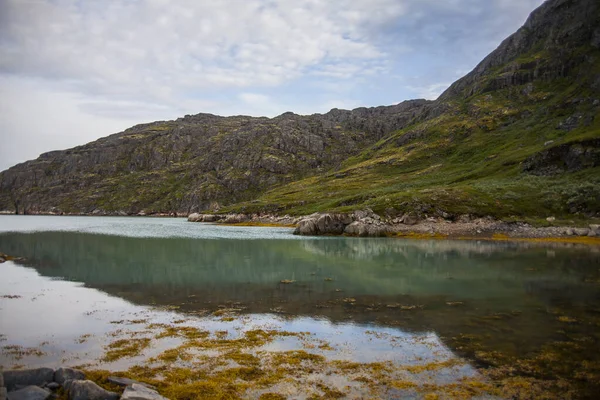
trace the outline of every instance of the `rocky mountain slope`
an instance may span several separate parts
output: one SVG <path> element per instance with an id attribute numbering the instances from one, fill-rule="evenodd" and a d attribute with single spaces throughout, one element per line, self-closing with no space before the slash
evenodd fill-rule
<path id="1" fill-rule="evenodd" d="M 223 211 L 303 214 L 319 211 L 346 211 L 368 207 L 379 213 L 392 216 L 407 212 L 450 217 L 466 213 L 504 218 L 543 217 L 550 215 L 564 218 L 600 216 L 600 5 L 597 0 L 550 0 L 534 11 L 523 27 L 435 101 L 415 100 L 387 107 L 334 110 L 322 115 L 301 116 L 289 113 L 271 119 L 240 116 L 226 118 L 205 114 L 138 126 L 74 149 L 49 153 L 0 173 L 0 210 L 36 212 L 115 213 L 189 212 L 218 208 Z"/>
<path id="2" fill-rule="evenodd" d="M 207 114 L 189 115 L 174 121 L 163 121 L 135 126 L 125 131 L 76 148 L 42 154 L 38 159 L 17 165 L 0 174 L 0 209 L 16 210 L 19 206 L 19 212 L 63 212 L 90 213 L 94 211 L 136 213 L 141 212 L 189 212 L 252 198 L 267 188 L 337 166 L 343 161 L 390 133 L 438 111 L 428 100 L 412 100 L 390 107 L 361 108 L 351 111 L 334 109 L 323 115 L 302 116 L 287 112 L 273 119 L 242 116 L 223 117 Z"/>

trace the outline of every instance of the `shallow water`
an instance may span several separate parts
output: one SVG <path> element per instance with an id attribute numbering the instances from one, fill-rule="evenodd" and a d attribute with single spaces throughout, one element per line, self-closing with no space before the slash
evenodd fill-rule
<path id="1" fill-rule="evenodd" d="M 585 378 L 573 384 L 575 396 L 583 397 L 597 389 L 600 315 L 600 252 L 594 247 L 561 246 L 467 241 L 424 241 L 333 237 L 323 238 L 302 238 L 291 235 L 291 229 L 238 227 L 188 223 L 182 219 L 82 217 L 0 216 L 0 251 L 26 260 L 1 264 L 0 295 L 0 365 L 5 367 L 86 363 L 114 369 L 127 368 L 174 345 L 174 341 L 157 342 L 142 355 L 109 363 L 98 362 L 106 345 L 114 339 L 156 323 L 171 323 L 185 318 L 185 324 L 214 332 L 226 330 L 231 337 L 257 327 L 293 332 L 310 332 L 313 343 L 329 343 L 325 351 L 292 337 L 277 339 L 260 349 L 268 351 L 308 348 L 334 359 L 361 362 L 389 361 L 404 365 L 424 365 L 433 361 L 462 359 L 468 362 L 458 369 L 440 371 L 431 377 L 435 383 L 476 376 L 484 369 L 541 355 L 556 343 L 576 343 L 567 350 L 551 353 L 563 359 L 534 362 L 544 380 L 567 379 L 577 371 L 558 371 L 551 363 L 586 365 Z M 237 315 L 229 320 L 221 318 L 222 310 Z"/>

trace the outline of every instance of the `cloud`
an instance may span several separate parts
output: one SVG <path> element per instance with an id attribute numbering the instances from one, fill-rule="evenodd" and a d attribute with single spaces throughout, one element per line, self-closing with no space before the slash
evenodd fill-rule
<path id="1" fill-rule="evenodd" d="M 438 98 L 442 92 L 446 90 L 450 85 L 450 83 L 436 83 L 434 84 L 428 85 L 420 87 L 416 86 L 407 86 L 414 94 L 415 92 L 415 97 L 430 100 L 434 100 Z"/>
<path id="2" fill-rule="evenodd" d="M 34 150 L 53 149 L 82 143 L 92 137 L 103 136 L 126 122 L 144 122 L 203 112 L 273 116 L 284 111 L 310 113 L 327 111 L 330 105 L 352 106 L 389 104 L 414 96 L 431 98 L 441 90 L 441 82 L 453 82 L 457 70 L 470 70 L 505 37 L 519 27 L 528 15 L 543 0 L 341 0 L 337 1 L 311 0 L 114 0 L 92 1 L 66 0 L 0 0 L 0 82 L 9 82 L 9 88 L 0 91 L 3 119 L 0 123 L 0 139 L 10 148 L 20 148 L 10 160 L 32 158 Z M 19 138 L 24 132 L 38 140 L 28 153 Z M 14 112 L 15 102 L 29 113 Z M 42 126 L 58 126 L 58 130 L 47 130 Z M 40 123 L 33 125 L 31 115 Z"/>

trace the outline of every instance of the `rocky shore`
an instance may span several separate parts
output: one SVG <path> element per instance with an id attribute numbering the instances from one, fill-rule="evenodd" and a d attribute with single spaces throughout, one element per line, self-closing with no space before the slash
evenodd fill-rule
<path id="1" fill-rule="evenodd" d="M 108 377 L 108 382 L 114 386 L 124 388 L 122 394 L 104 389 L 91 380 L 87 380 L 84 372 L 76 369 L 62 367 L 55 370 L 50 368 L 42 368 L 22 370 L 11 370 L 0 372 L 0 400 L 42 400 L 53 399 L 61 397 L 70 400 L 168 400 L 156 391 L 152 386 L 129 379 L 114 376 Z"/>
<path id="2" fill-rule="evenodd" d="M 281 216 L 266 214 L 200 214 L 196 213 L 188 215 L 188 221 L 230 224 L 290 226 L 295 227 L 294 234 L 306 236 L 333 235 L 341 235 L 363 237 L 384 237 L 388 236 L 470 238 L 521 239 L 568 238 L 600 238 L 600 224 L 590 224 L 586 227 L 566 226 L 558 226 L 536 227 L 524 222 L 506 222 L 487 217 L 482 218 L 468 215 L 462 215 L 452 219 L 441 217 L 420 217 L 411 213 L 395 217 L 383 217 L 367 209 L 348 213 L 317 213 L 303 217 Z M 550 216 L 547 221 L 552 224 L 554 219 Z"/>

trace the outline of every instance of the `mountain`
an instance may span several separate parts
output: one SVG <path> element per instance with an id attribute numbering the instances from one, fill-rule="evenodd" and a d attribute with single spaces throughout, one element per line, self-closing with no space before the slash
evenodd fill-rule
<path id="1" fill-rule="evenodd" d="M 597 0 L 549 0 L 531 14 L 524 26 L 506 40 L 467 75 L 456 82 L 435 101 L 411 100 L 392 106 L 339 110 L 307 116 L 286 113 L 272 119 L 241 116 L 225 117 L 203 114 L 141 125 L 69 150 L 51 152 L 0 173 L 0 210 L 27 212 L 119 213 L 188 212 L 209 209 L 228 211 L 304 214 L 319 211 L 347 211 L 366 207 L 391 216 L 411 210 L 421 215 L 455 216 L 461 214 L 490 215 L 501 218 L 586 217 L 600 216 L 600 68 L 600 5 Z"/>

